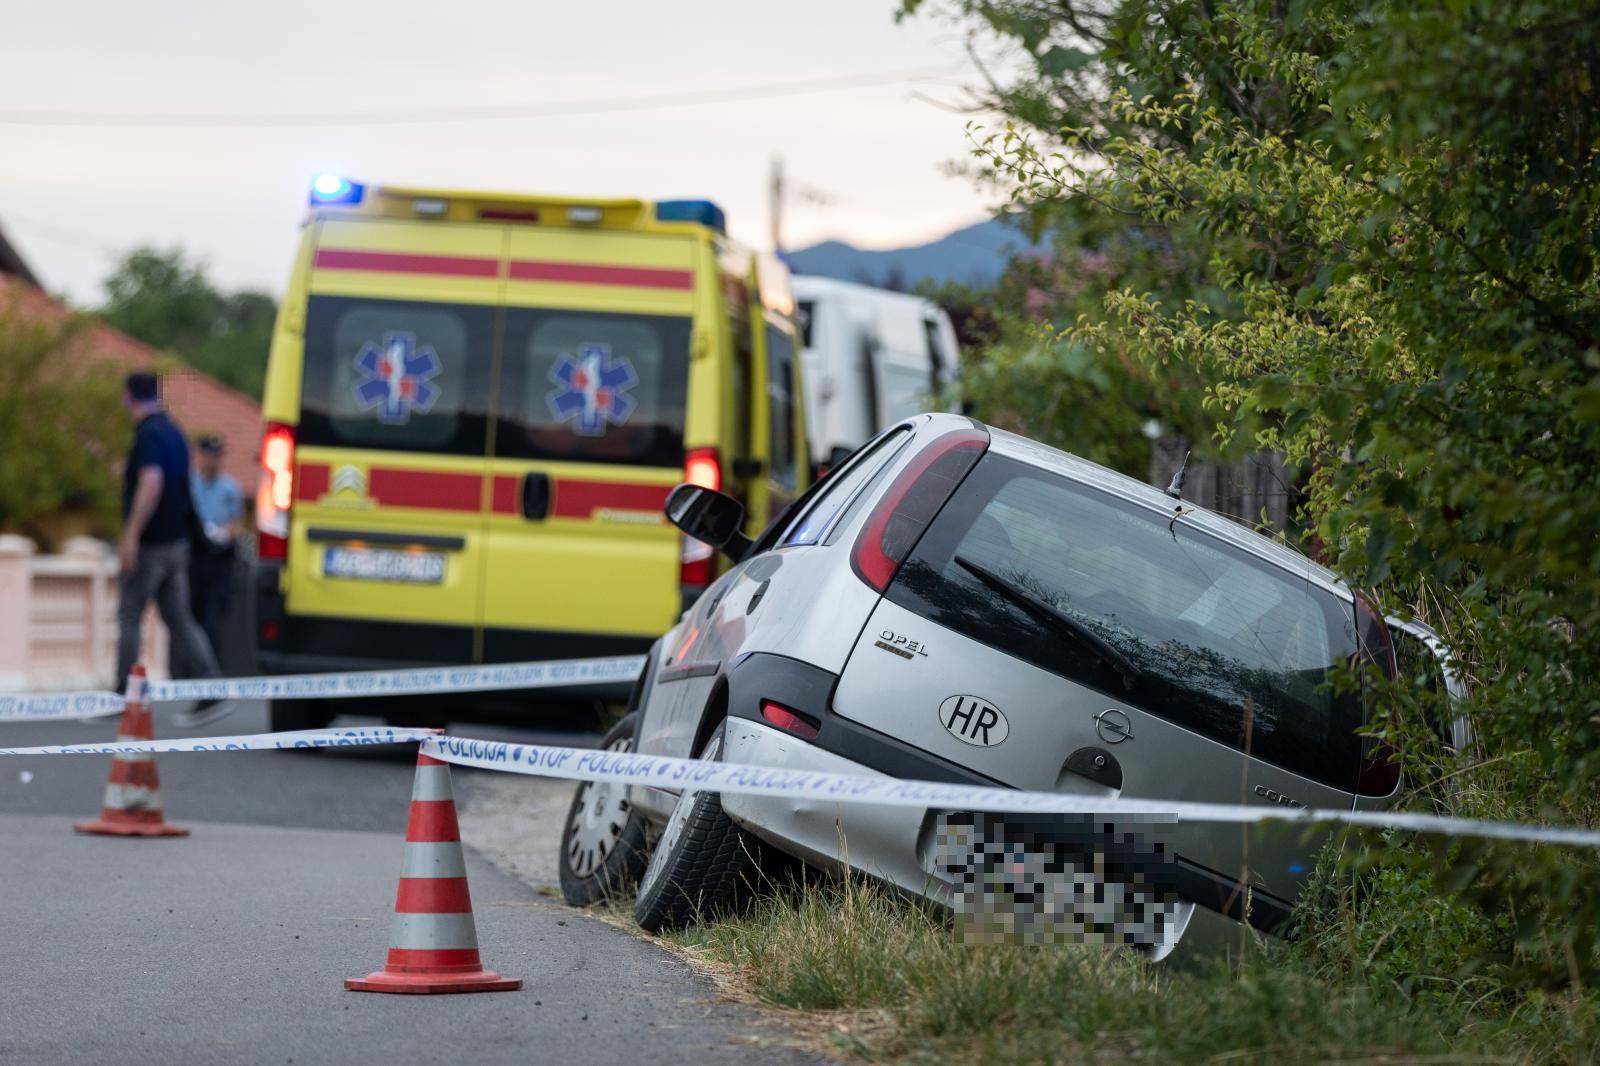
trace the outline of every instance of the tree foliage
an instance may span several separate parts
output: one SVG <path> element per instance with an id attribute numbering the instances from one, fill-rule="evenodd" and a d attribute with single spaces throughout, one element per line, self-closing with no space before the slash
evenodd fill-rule
<path id="1" fill-rule="evenodd" d="M 150 345 L 173 352 L 190 365 L 257 399 L 261 397 L 276 307 L 270 295 L 248 291 L 226 294 L 218 291 L 206 275 L 203 265 L 189 259 L 181 249 L 163 250 L 143 246 L 127 254 L 105 282 L 107 300 L 100 313 L 112 325 Z"/>
<path id="2" fill-rule="evenodd" d="M 121 376 L 96 374 L 77 357 L 82 334 L 82 323 L 52 324 L 22 315 L 15 306 L 0 302 L 0 453 L 7 457 L 0 464 L 0 529 L 32 533 L 34 523 L 67 508 L 87 511 L 106 529 L 114 524 L 120 503 L 113 469 L 131 426 L 120 406 Z"/>
<path id="3" fill-rule="evenodd" d="M 1379 0 L 956 0 L 939 10 L 1001 36 L 1021 59 L 1015 79 L 994 82 L 991 102 L 1009 117 L 1002 128 L 973 131 L 977 159 L 1057 234 L 1073 234 L 1085 216 L 1162 237 L 1184 268 L 1102 280 L 1056 335 L 1105 359 L 1129 358 L 1155 378 L 1195 381 L 1217 440 L 1283 449 L 1309 476 L 1304 522 L 1339 569 L 1376 590 L 1387 609 L 1420 614 L 1444 633 L 1472 690 L 1466 707 L 1480 738 L 1477 764 L 1449 764 L 1406 691 L 1387 702 L 1377 728 L 1418 775 L 1454 773 L 1453 786 L 1418 795 L 1468 813 L 1595 822 L 1600 805 L 1600 589 L 1600 283 L 1593 244 L 1600 229 L 1600 6 L 1590 0 L 1455 0 L 1434 4 Z M 1591 985 L 1600 972 L 1594 856 L 1497 848 L 1441 849 L 1416 870 L 1435 889 L 1454 888 L 1485 917 L 1482 958 L 1520 980 Z"/>

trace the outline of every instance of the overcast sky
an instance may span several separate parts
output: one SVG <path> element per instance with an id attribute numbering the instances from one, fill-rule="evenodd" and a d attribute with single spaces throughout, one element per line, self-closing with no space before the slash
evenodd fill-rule
<path id="1" fill-rule="evenodd" d="M 825 192 L 831 204 L 792 198 L 786 213 L 786 242 L 793 248 L 830 235 L 879 248 L 930 238 L 984 217 L 992 198 L 946 168 L 965 157 L 964 116 L 939 109 L 913 94 L 954 102 L 974 76 L 955 28 L 926 18 L 895 24 L 895 0 L 809 0 L 797 4 L 722 0 L 560 2 L 472 0 L 412 5 L 390 2 L 57 0 L 9 7 L 0 34 L 0 223 L 49 288 L 93 306 L 114 254 L 139 243 L 180 244 L 202 255 L 221 285 L 282 292 L 311 175 L 327 169 L 366 181 L 653 198 L 707 196 L 723 204 L 735 237 L 768 246 L 767 177 L 772 155 L 782 154 L 792 186 Z M 612 113 L 417 124 L 222 128 L 114 128 L 16 123 L 22 112 L 52 112 L 49 116 L 341 114 L 636 98 L 770 86 L 739 101 Z M 929 69 L 947 72 L 938 77 L 799 95 L 775 95 L 779 87 L 825 79 L 870 79 Z"/>

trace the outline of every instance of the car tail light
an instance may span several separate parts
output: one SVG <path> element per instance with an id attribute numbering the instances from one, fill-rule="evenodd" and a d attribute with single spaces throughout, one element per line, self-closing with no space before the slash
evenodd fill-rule
<path id="1" fill-rule="evenodd" d="M 1388 680 L 1395 679 L 1398 671 L 1392 639 L 1381 616 L 1363 595 L 1356 593 L 1355 600 L 1358 643 L 1362 660 L 1374 664 Z M 1392 746 L 1371 737 L 1363 739 L 1362 758 L 1357 781 L 1357 790 L 1362 796 L 1390 796 L 1400 784 L 1400 768 Z"/>
<path id="2" fill-rule="evenodd" d="M 760 706 L 762 717 L 773 726 L 808 740 L 818 738 L 820 731 L 820 722 L 816 719 L 771 700 L 763 700 Z"/>
<path id="3" fill-rule="evenodd" d="M 852 564 L 858 575 L 869 585 L 883 593 L 923 533 L 989 445 L 988 433 L 978 427 L 947 432 L 914 457 L 884 493 L 869 517 L 852 550 Z"/>
<path id="4" fill-rule="evenodd" d="M 256 512 L 258 536 L 258 559 L 286 559 L 290 515 L 294 494 L 295 462 L 295 440 L 293 427 L 279 424 L 269 424 L 263 437 L 261 449 L 261 476 L 256 499 Z"/>

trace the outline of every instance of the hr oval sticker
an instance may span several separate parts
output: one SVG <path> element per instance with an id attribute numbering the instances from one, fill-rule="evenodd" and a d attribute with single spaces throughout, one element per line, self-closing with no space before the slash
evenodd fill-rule
<path id="1" fill-rule="evenodd" d="M 945 729 L 959 740 L 975 746 L 987 747 L 997 745 L 1005 740 L 1009 733 L 1009 724 L 1004 714 L 989 701 L 972 695 L 953 695 L 944 700 L 939 707 L 939 718 Z"/>

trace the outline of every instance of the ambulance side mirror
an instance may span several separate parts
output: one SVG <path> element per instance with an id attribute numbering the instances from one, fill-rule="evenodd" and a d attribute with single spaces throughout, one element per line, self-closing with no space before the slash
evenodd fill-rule
<path id="1" fill-rule="evenodd" d="M 745 514 L 742 505 L 730 496 L 701 486 L 685 483 L 674 488 L 668 496 L 664 510 L 669 521 L 688 536 L 714 547 L 735 562 L 742 561 L 749 553 L 753 542 L 739 530 Z"/>

